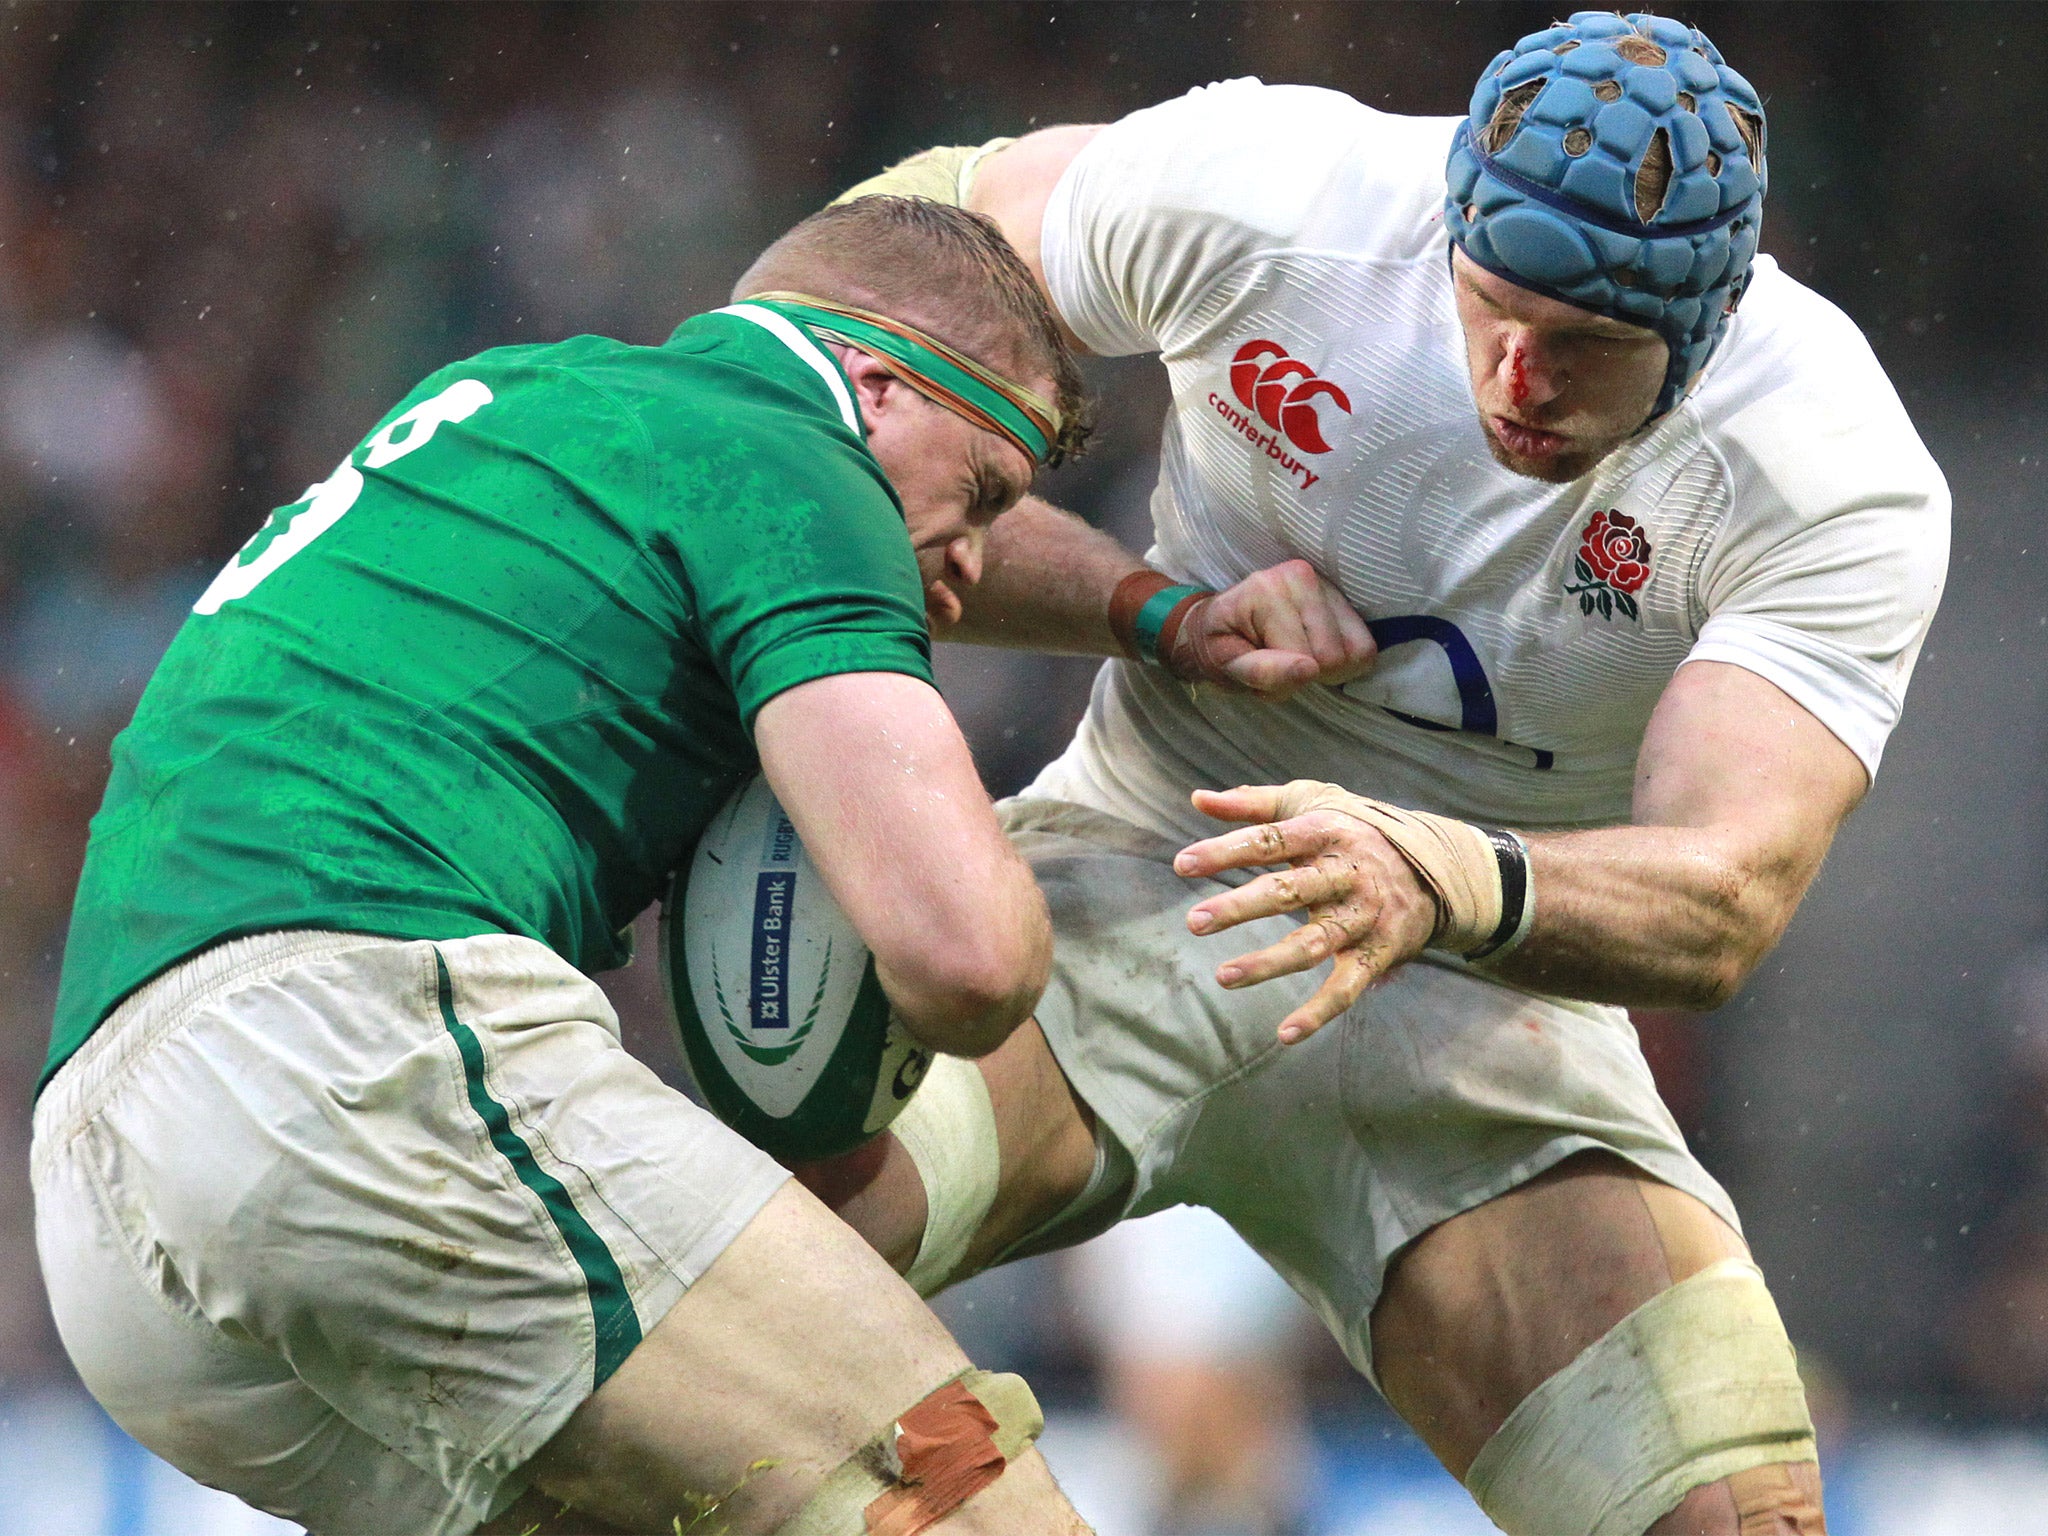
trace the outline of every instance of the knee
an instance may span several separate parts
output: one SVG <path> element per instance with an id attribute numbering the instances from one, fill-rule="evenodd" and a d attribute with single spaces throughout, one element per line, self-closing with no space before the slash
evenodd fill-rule
<path id="1" fill-rule="evenodd" d="M 1496 1524 L 1514 1536 L 1817 1536 L 1821 1530 L 1813 1431 L 1792 1349 L 1760 1274 L 1746 1262 L 1730 1259 L 1695 1274 L 1643 1304 L 1522 1400 L 1466 1471 L 1466 1486 Z"/>

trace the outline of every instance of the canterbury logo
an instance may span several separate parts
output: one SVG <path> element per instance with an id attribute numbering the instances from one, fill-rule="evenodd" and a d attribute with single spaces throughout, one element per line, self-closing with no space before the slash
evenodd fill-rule
<path id="1" fill-rule="evenodd" d="M 1254 340 L 1237 350 L 1229 373 L 1232 390 L 1242 403 L 1254 409 L 1263 422 L 1280 430 L 1293 445 L 1309 453 L 1328 453 L 1332 446 L 1325 440 L 1313 401 L 1327 397 L 1346 415 L 1353 409 L 1341 386 L 1317 376 L 1307 364 L 1292 358 L 1275 341 Z"/>
<path id="2" fill-rule="evenodd" d="M 1259 446 L 1288 473 L 1301 475 L 1304 490 L 1321 478 L 1288 452 L 1282 443 L 1307 454 L 1327 454 L 1333 447 L 1325 437 L 1317 402 L 1325 399 L 1347 416 L 1352 405 L 1341 386 L 1317 376 L 1313 367 L 1291 357 L 1277 342 L 1256 338 L 1237 350 L 1228 371 L 1232 393 L 1253 415 L 1241 414 L 1219 395 L 1210 394 L 1210 403 L 1233 428 Z M 1277 436 L 1259 431 L 1260 422 L 1273 429 Z"/>

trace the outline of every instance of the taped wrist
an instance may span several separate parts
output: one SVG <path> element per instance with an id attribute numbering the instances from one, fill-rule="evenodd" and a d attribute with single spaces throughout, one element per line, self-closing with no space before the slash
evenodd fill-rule
<path id="1" fill-rule="evenodd" d="M 1513 832 L 1483 828 L 1457 819 L 1409 809 L 1351 793 L 1333 785 L 1322 785 L 1302 809 L 1332 809 L 1375 828 L 1400 852 L 1435 901 L 1439 918 L 1431 945 L 1474 961 L 1498 961 L 1520 945 L 1533 923 L 1535 903 L 1526 844 Z"/>
<path id="2" fill-rule="evenodd" d="M 969 1369 L 949 1379 L 891 1422 L 826 1477 L 808 1501 L 776 1532 L 776 1536 L 913 1536 L 941 1520 L 994 1481 L 1043 1432 L 1043 1414 L 1030 1388 L 1020 1376 Z"/>
<path id="3" fill-rule="evenodd" d="M 1109 627 L 1128 659 L 1186 674 L 1173 666 L 1185 622 L 1201 604 L 1215 595 L 1210 590 L 1177 582 L 1155 570 L 1143 568 L 1126 575 L 1112 592 L 1108 612 Z"/>
<path id="4" fill-rule="evenodd" d="M 835 206 L 861 197 L 878 195 L 923 198 L 955 206 L 966 205 L 979 164 L 989 155 L 1015 142 L 1014 137 L 999 137 L 977 146 L 938 146 L 914 154 L 873 177 L 860 182 L 833 200 Z"/>

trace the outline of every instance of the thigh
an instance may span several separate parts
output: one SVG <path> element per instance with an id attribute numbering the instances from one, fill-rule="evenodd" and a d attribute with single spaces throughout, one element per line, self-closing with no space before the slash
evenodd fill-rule
<path id="1" fill-rule="evenodd" d="M 1731 1225 L 1697 1198 L 1662 1183 L 1609 1153 L 1580 1153 L 1524 1184 L 1429 1231 L 1395 1259 L 1371 1322 L 1377 1376 L 1388 1399 L 1452 1472 L 1463 1479 L 1480 1451 L 1523 1400 L 1646 1302 L 1725 1259 L 1748 1259 L 1747 1245 Z M 1761 1465 L 1694 1489 L 1647 1530 L 1653 1536 L 1821 1536 L 1819 1467 L 1806 1461 Z"/>
<path id="2" fill-rule="evenodd" d="M 1371 1320 L 1375 1369 L 1388 1399 L 1454 1474 L 1461 1475 L 1520 1400 L 1637 1308 L 1670 1286 L 1722 1259 L 1749 1255 L 1741 1236 L 1707 1206 L 1607 1154 L 1580 1154 L 1501 1196 L 1432 1228 L 1394 1260 Z"/>
<path id="3" fill-rule="evenodd" d="M 1228 993 L 1213 981 L 1213 968 L 1243 945 L 1241 933 L 1202 940 L 1186 931 L 1187 905 L 1222 886 L 1182 879 L 1171 870 L 1173 844 L 1085 807 L 1021 798 L 1003 803 L 1004 826 L 1048 896 L 1055 932 L 1054 971 L 1037 1016 L 977 1064 L 988 1089 L 997 1129 L 999 1180 L 996 1199 L 972 1238 L 956 1279 L 997 1262 L 1078 1242 L 1114 1223 L 1135 1202 L 1176 1203 L 1153 1186 L 1176 1155 L 1157 1135 L 1179 1124 L 1182 1110 L 1278 1051 L 1277 1020 L 1313 988 L 1313 980 L 1290 977 L 1248 993 Z M 852 1154 L 797 1169 L 799 1179 L 901 1271 L 911 1266 L 927 1225 L 925 1192 L 916 1167 L 893 1135 L 885 1133 Z M 1256 927 L 1275 939 L 1290 923 L 1277 919 Z"/>
<path id="4" fill-rule="evenodd" d="M 1289 916 L 1259 920 L 1228 932 L 1204 936 L 1188 932 L 1185 914 L 1194 903 L 1227 888 L 1222 882 L 1182 878 L 1171 868 L 1177 847 L 1165 839 L 1088 808 L 1051 801 L 1019 798 L 1001 805 L 1006 831 L 1031 868 L 1047 900 L 1055 938 L 1051 977 L 1035 1016 L 1061 1069 L 1104 1132 L 1132 1163 L 1132 1198 L 1141 1208 L 1176 1158 L 1187 1111 L 1225 1086 L 1251 1077 L 1286 1053 L 1277 1038 L 1277 1024 L 1317 986 L 1316 976 L 1288 976 L 1234 992 L 1218 985 L 1214 974 L 1219 964 L 1248 949 L 1276 942 L 1296 926 Z"/>
<path id="5" fill-rule="evenodd" d="M 975 1063 L 988 1089 L 997 1129 L 999 1178 L 995 1200 L 971 1240 L 956 1280 L 995 1264 L 1028 1239 L 1043 1238 L 1042 1247 L 1060 1246 L 1092 1234 L 1117 1211 L 1077 1213 L 1080 1219 L 1056 1232 L 1046 1231 L 1096 1182 L 1098 1159 L 1095 1119 L 1063 1074 L 1035 1020 L 1026 1022 L 999 1049 Z M 926 1192 L 916 1165 L 893 1133 L 885 1132 L 848 1155 L 795 1168 L 797 1178 L 901 1274 L 914 1262 L 928 1222 Z"/>
<path id="6" fill-rule="evenodd" d="M 1608 1150 L 1734 1220 L 1726 1195 L 1690 1154 L 1659 1100 L 1625 1014 L 1524 994 L 1443 965 L 1417 961 L 1401 968 L 1323 1030 L 1218 1083 L 1155 1127 L 1139 1163 L 1152 1171 L 1134 1206 L 1139 1212 L 1171 1198 L 1208 1205 L 1226 1217 L 1317 1311 L 1355 1366 L 1373 1374 L 1372 1318 L 1390 1262 L 1423 1234 L 1508 1192 L 1581 1151 Z"/>
<path id="7" fill-rule="evenodd" d="M 528 1469 L 541 1490 L 627 1530 L 668 1532 L 716 1517 L 716 1528 L 742 1532 L 776 1531 L 809 1497 L 824 1477 L 931 1390 L 969 1365 L 942 1324 L 878 1255 L 807 1192 L 792 1184 L 780 1190 L 609 1380 L 578 1409 Z M 1020 1458 L 994 1483 L 932 1528 L 961 1536 L 1081 1536 L 1085 1531 L 1034 1450 Z"/>

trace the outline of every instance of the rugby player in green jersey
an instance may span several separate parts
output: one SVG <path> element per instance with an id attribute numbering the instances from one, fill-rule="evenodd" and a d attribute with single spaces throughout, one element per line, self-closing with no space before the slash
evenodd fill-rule
<path id="1" fill-rule="evenodd" d="M 957 587 L 978 580 L 981 531 L 1081 434 L 1079 380 L 1033 281 L 990 223 L 941 205 L 883 197 L 809 219 L 757 263 L 746 292 L 774 294 L 689 320 L 659 348 L 592 337 L 491 351 L 430 376 L 301 501 L 278 510 L 200 598 L 119 742 L 78 895 L 33 1149 L 40 1252 L 62 1336 L 85 1381 L 124 1428 L 191 1475 L 322 1533 L 700 1529 L 811 1533 L 869 1529 L 1060 1534 L 1083 1529 L 1029 1444 L 1036 1410 L 1018 1381 L 982 1375 L 883 1261 L 774 1164 L 628 1057 L 592 973 L 625 960 L 624 933 L 738 783 L 762 770 L 869 946 L 901 1021 L 931 1047 L 980 1055 L 1029 1016 L 1048 971 L 1044 902 L 1005 840 L 929 669 L 927 620 L 958 617 Z"/>

